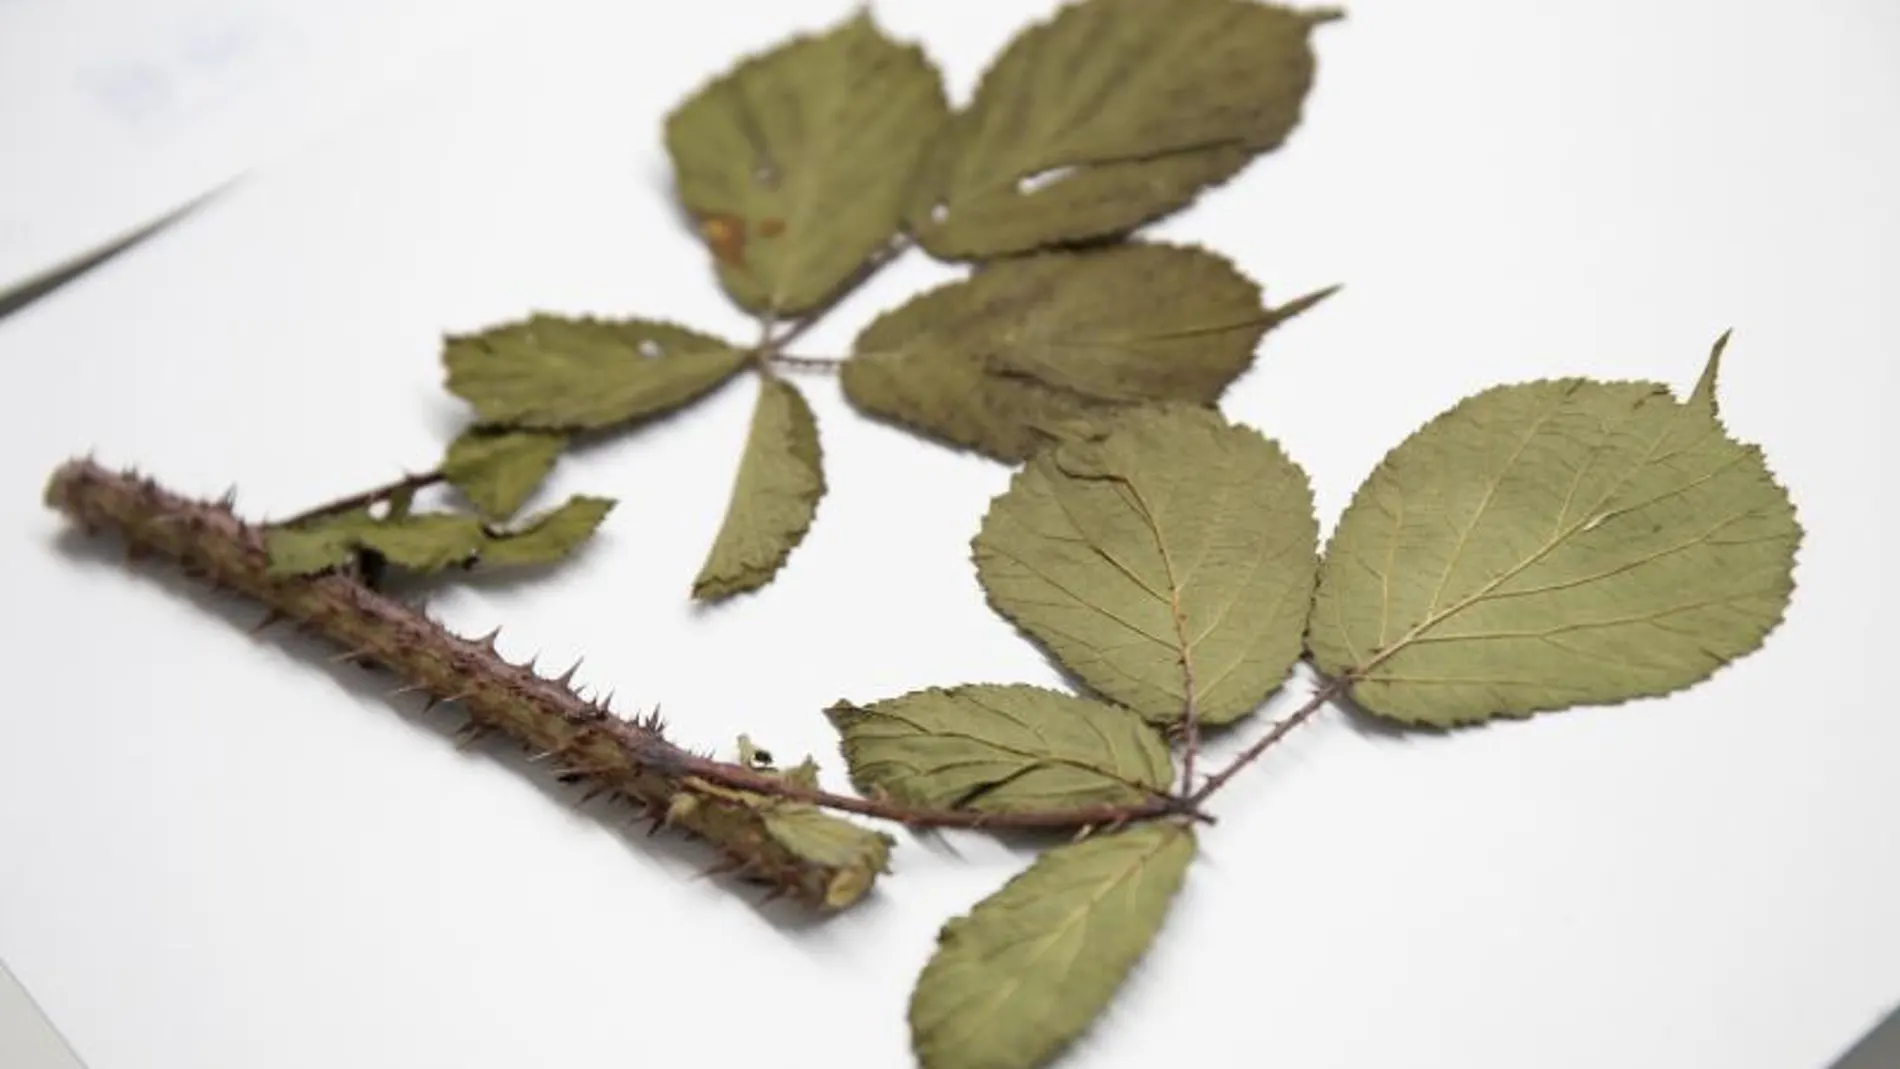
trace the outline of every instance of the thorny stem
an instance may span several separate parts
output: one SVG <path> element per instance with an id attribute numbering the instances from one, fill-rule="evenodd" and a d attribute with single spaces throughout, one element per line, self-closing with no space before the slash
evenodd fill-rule
<path id="1" fill-rule="evenodd" d="M 117 474 L 84 459 L 63 465 L 47 483 L 46 501 L 89 530 L 113 529 L 124 539 L 129 554 L 166 558 L 213 587 L 233 590 L 261 602 L 275 615 L 335 642 L 346 659 L 386 666 L 403 678 L 397 693 L 421 692 L 434 704 L 454 702 L 470 716 L 470 738 L 492 730 L 512 737 L 542 755 L 564 780 L 590 782 L 591 794 L 610 793 L 636 805 L 657 823 L 668 823 L 710 841 L 725 857 L 723 867 L 815 904 L 839 909 L 861 898 L 885 866 L 886 844 L 868 835 L 863 848 L 818 861 L 799 853 L 774 827 L 775 812 L 754 800 L 707 791 L 684 769 L 697 759 L 665 739 L 656 716 L 632 722 L 612 714 L 606 701 L 589 702 L 571 689 L 572 670 L 558 678 L 542 677 L 530 665 L 509 664 L 496 650 L 493 635 L 477 641 L 454 635 L 424 614 L 342 572 L 304 578 L 271 575 L 263 530 L 236 519 L 227 500 L 215 504 L 188 500 L 132 474 Z"/>
<path id="2" fill-rule="evenodd" d="M 1007 813 L 914 806 L 811 789 L 764 770 L 691 754 L 665 739 L 657 715 L 629 722 L 569 689 L 574 669 L 558 678 L 542 677 L 529 665 L 512 665 L 496 653 L 494 633 L 479 641 L 456 636 L 418 610 L 378 592 L 350 573 L 288 578 L 270 575 L 262 530 L 235 518 L 229 497 L 215 504 L 185 499 L 133 474 L 110 472 L 87 459 L 62 465 L 47 486 L 46 501 L 88 529 L 114 527 L 127 542 L 128 554 L 164 556 L 212 584 L 248 595 L 269 607 L 272 619 L 289 618 L 345 647 L 344 659 L 382 664 L 406 679 L 395 693 L 424 692 L 429 704 L 457 702 L 469 711 L 473 733 L 497 730 L 557 761 L 563 781 L 591 780 L 593 795 L 611 791 L 641 808 L 657 828 L 669 824 L 709 840 L 728 857 L 715 871 L 731 871 L 833 909 L 860 899 L 886 864 L 883 850 L 850 863 L 822 863 L 802 856 L 773 837 L 768 813 L 757 796 L 898 823 L 913 829 L 964 828 L 1089 832 L 1163 817 L 1213 823 L 1201 805 L 1247 766 L 1349 687 L 1351 675 L 1330 680 L 1223 769 L 1194 787 L 1199 730 L 1192 662 L 1184 658 L 1187 692 L 1182 786 L 1177 795 L 1159 794 L 1138 803 Z M 870 258 L 817 307 L 787 325 L 765 314 L 751 356 L 766 375 L 773 365 L 831 371 L 846 361 L 784 352 L 869 277 L 910 248 L 908 238 L 898 238 Z M 447 480 L 439 468 L 306 510 L 280 524 L 297 523 L 382 502 Z M 1269 321 L 1289 319 L 1332 295 L 1333 286 L 1267 311 Z"/>
<path id="3" fill-rule="evenodd" d="M 1312 693 L 1304 704 L 1274 725 L 1268 732 L 1242 752 L 1226 767 L 1212 776 L 1198 789 L 1189 794 L 1185 800 L 1187 805 L 1197 808 L 1241 770 L 1260 756 L 1333 700 L 1343 695 L 1351 684 L 1353 677 L 1349 674 L 1331 679 Z"/>
<path id="4" fill-rule="evenodd" d="M 212 585 L 237 591 L 343 647 L 346 658 L 381 664 L 404 678 L 403 692 L 426 692 L 435 701 L 461 702 L 479 728 L 498 730 L 559 761 L 568 774 L 625 796 L 659 819 L 670 819 L 715 843 L 746 870 L 793 893 L 840 907 L 861 896 L 873 876 L 861 866 L 817 865 L 776 843 L 762 824 L 762 810 L 706 790 L 708 786 L 863 815 L 916 828 L 976 828 L 1081 831 L 1173 815 L 1211 821 L 1184 799 L 1160 796 L 1130 805 L 1096 805 L 1018 814 L 917 807 L 814 790 L 753 768 L 695 755 L 664 739 L 657 718 L 630 722 L 611 713 L 604 702 L 588 702 L 570 688 L 573 671 L 552 679 L 500 658 L 491 635 L 479 641 L 457 636 L 424 614 L 340 572 L 307 578 L 270 575 L 262 530 L 233 516 L 228 500 L 213 504 L 186 499 L 136 475 L 111 472 L 85 459 L 62 465 L 47 485 L 46 501 L 88 529 L 112 528 L 139 554 L 169 558 Z M 678 806 L 680 796 L 691 796 L 692 806 Z"/>
<path id="5" fill-rule="evenodd" d="M 308 509 L 286 520 L 277 521 L 277 525 L 290 525 L 369 506 L 440 483 L 448 477 L 442 469 L 434 470 L 407 476 L 394 482 Z"/>

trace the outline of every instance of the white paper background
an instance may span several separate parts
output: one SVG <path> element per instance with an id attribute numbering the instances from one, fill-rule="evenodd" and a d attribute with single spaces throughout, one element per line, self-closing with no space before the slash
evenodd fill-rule
<path id="1" fill-rule="evenodd" d="M 0 192 L 0 294 L 53 273 L 131 235 L 264 162 L 274 162 L 319 131 L 344 122 L 432 56 L 479 38 L 502 15 L 497 0 L 39 0 L 0 0 Z"/>
<path id="2" fill-rule="evenodd" d="M 1900 998 L 1900 859 L 1892 845 L 1900 730 L 1882 674 L 1894 637 L 1888 521 L 1900 232 L 1900 10 L 1887 3 L 1365 1 L 1319 36 L 1321 82 L 1295 141 L 1157 232 L 1219 247 L 1279 297 L 1342 281 L 1337 299 L 1272 336 L 1225 409 L 1279 437 L 1308 468 L 1328 519 L 1391 443 L 1461 396 L 1494 382 L 1572 373 L 1691 382 L 1714 335 L 1733 325 L 1723 411 L 1739 435 L 1763 442 L 1809 530 L 1789 619 L 1763 651 L 1680 697 L 1423 739 L 1323 716 L 1224 794 L 1201 860 L 1157 947 L 1071 1064 L 1594 1069 L 1603 1066 L 1821 1067 Z M 748 337 L 670 205 L 658 125 L 666 108 L 740 52 L 845 15 L 832 0 L 637 5 L 547 5 L 502 47 L 465 54 L 342 131 L 0 327 L 15 408 L 0 454 L 0 496 L 18 516 L 4 561 L 10 694 L 0 711 L 0 952 L 93 1068 L 610 1065 L 906 1065 L 905 998 L 938 929 L 1027 861 L 983 838 L 904 844 L 877 898 L 822 925 L 690 878 L 704 854 L 572 813 L 515 759 L 456 752 L 447 717 L 398 717 L 367 672 L 331 669 L 307 647 L 245 637 L 255 614 L 78 547 L 36 502 L 47 472 L 72 453 L 143 466 L 184 491 L 212 495 L 237 482 L 246 513 L 275 516 L 430 463 L 461 415 L 439 384 L 438 336 L 539 310 L 659 314 Z M 685 594 L 723 509 L 753 390 L 738 382 L 687 415 L 564 461 L 547 499 L 582 489 L 623 501 L 593 551 L 553 578 L 455 588 L 436 610 L 470 633 L 505 621 L 504 651 L 561 665 L 586 652 L 585 681 L 616 688 L 623 711 L 662 702 L 683 742 L 724 746 L 742 729 L 785 756 L 813 751 L 842 785 L 823 705 L 964 680 L 1059 682 L 1054 669 L 982 604 L 966 543 L 1008 471 L 856 418 L 828 380 L 808 377 L 833 485 L 810 538 L 767 592 L 708 613 Z M 928 42 L 960 98 L 1010 31 L 1049 4 L 886 2 L 879 18 Z M 888 271 L 800 348 L 838 354 L 874 312 L 953 272 L 914 255 Z"/>

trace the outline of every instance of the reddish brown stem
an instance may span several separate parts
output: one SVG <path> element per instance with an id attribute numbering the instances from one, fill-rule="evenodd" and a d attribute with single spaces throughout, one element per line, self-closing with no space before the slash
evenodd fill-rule
<path id="1" fill-rule="evenodd" d="M 813 790 L 752 768 L 693 755 L 663 738 L 657 720 L 629 722 L 570 690 L 570 674 L 550 679 L 500 658 L 492 635 L 478 641 L 457 636 L 416 610 L 341 572 L 307 578 L 270 575 L 263 531 L 233 516 L 229 502 L 190 501 L 136 475 L 111 472 L 88 461 L 73 461 L 57 470 L 46 488 L 46 501 L 88 529 L 111 528 L 138 554 L 167 558 L 214 586 L 238 591 L 262 603 L 274 614 L 338 643 L 345 659 L 381 664 L 404 678 L 403 690 L 462 704 L 475 727 L 507 734 L 548 758 L 569 778 L 587 779 L 716 844 L 743 871 L 788 892 L 835 908 L 860 898 L 886 860 L 881 845 L 854 861 L 811 861 L 774 836 L 771 810 L 758 804 L 763 800 L 840 810 L 920 828 L 945 827 L 1038 830 L 1078 830 L 1177 815 L 1208 820 L 1180 798 L 1157 797 L 1137 804 L 1001 814 L 962 809 L 922 808 Z"/>
<path id="2" fill-rule="evenodd" d="M 402 691 L 422 692 L 435 702 L 455 702 L 471 717 L 471 729 L 507 734 L 543 756 L 564 780 L 588 780 L 601 791 L 620 795 L 652 816 L 712 842 L 734 871 L 815 904 L 841 908 L 861 898 L 886 865 L 888 842 L 868 832 L 839 839 L 859 846 L 819 860 L 802 855 L 766 799 L 717 794 L 693 782 L 700 760 L 664 739 L 657 719 L 627 721 L 572 691 L 569 677 L 547 678 L 499 656 L 492 636 L 474 641 L 451 633 L 419 611 L 340 573 L 303 578 L 270 574 L 263 531 L 234 517 L 228 504 L 188 500 L 135 475 L 110 472 L 86 460 L 61 466 L 47 485 L 46 501 L 88 529 L 114 529 L 139 555 L 168 559 L 214 587 L 233 590 L 260 602 L 272 612 L 338 644 L 346 658 L 385 666 L 403 678 Z"/>
<path id="3" fill-rule="evenodd" d="M 1275 724 L 1264 736 L 1251 745 L 1219 772 L 1212 776 L 1198 789 L 1188 796 L 1187 805 L 1197 808 L 1222 787 L 1243 768 L 1255 760 L 1334 699 L 1344 694 L 1351 681 L 1350 676 L 1330 679 L 1309 697 L 1307 701 L 1292 713 Z"/>
<path id="4" fill-rule="evenodd" d="M 912 243 L 908 236 L 900 236 L 878 250 L 865 260 L 853 274 L 845 280 L 814 308 L 792 321 L 783 333 L 771 339 L 767 351 L 773 356 L 800 338 L 827 314 L 885 266 L 910 249 Z"/>

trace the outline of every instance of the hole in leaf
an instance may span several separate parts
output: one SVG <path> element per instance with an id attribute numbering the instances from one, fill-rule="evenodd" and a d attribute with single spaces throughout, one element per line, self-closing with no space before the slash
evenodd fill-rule
<path id="1" fill-rule="evenodd" d="M 939 202 L 931 208 L 929 215 L 930 219 L 933 223 L 942 223 L 949 213 L 947 202 Z"/>
<path id="2" fill-rule="evenodd" d="M 1019 194 L 1028 195 L 1036 192 L 1064 179 L 1075 172 L 1077 168 L 1068 164 L 1043 170 L 1017 180 L 1017 190 Z"/>
<path id="3" fill-rule="evenodd" d="M 663 346 L 651 339 L 645 339 L 638 343 L 636 349 L 640 356 L 649 359 L 656 359 L 665 355 Z"/>
<path id="4" fill-rule="evenodd" d="M 371 519 L 380 520 L 386 519 L 390 511 L 391 505 L 389 501 L 383 500 L 370 504 L 366 510 Z"/>

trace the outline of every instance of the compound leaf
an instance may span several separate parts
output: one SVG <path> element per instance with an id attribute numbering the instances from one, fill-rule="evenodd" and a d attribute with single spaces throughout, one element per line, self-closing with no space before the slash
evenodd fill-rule
<path id="1" fill-rule="evenodd" d="M 884 37 L 868 14 L 860 14 L 824 34 L 799 37 L 743 62 L 684 102 L 666 121 L 666 141 L 684 206 L 697 217 L 727 293 L 749 310 L 789 317 L 810 311 L 831 296 L 896 236 L 902 221 L 902 195 L 920 154 L 948 115 L 939 76 L 921 50 Z"/>
<path id="2" fill-rule="evenodd" d="M 808 403 L 792 384 L 776 377 L 761 378 L 761 386 L 748 437 L 725 520 L 693 587 L 694 597 L 710 601 L 759 587 L 768 582 L 808 530 L 825 487 L 816 423 Z"/>
<path id="3" fill-rule="evenodd" d="M 1732 439 L 1717 419 L 1714 380 L 1722 348 L 1718 345 L 1694 395 L 1679 403 L 1662 384 L 1569 379 L 1496 387 L 1467 399 L 1425 425 L 1390 453 L 1356 493 L 1330 541 L 1311 621 L 1310 646 L 1322 671 L 1350 677 L 1353 698 L 1371 712 L 1400 721 L 1445 726 L 1667 693 L 1702 680 L 1723 664 L 1756 649 L 1781 618 L 1793 588 L 1792 569 L 1802 533 L 1787 493 L 1774 480 L 1758 448 Z"/>
<path id="4" fill-rule="evenodd" d="M 719 385 L 747 364 L 747 353 L 723 341 L 673 324 L 643 320 L 609 320 L 536 314 L 527 320 L 446 339 L 447 388 L 473 405 L 482 424 L 552 430 L 599 428 L 654 415 L 687 403 Z"/>
<path id="5" fill-rule="evenodd" d="M 450 444 L 441 467 L 442 475 L 488 518 L 502 520 L 513 515 L 549 473 L 568 441 L 567 435 L 559 432 L 493 430 L 471 427 Z"/>
<path id="6" fill-rule="evenodd" d="M 1296 126 L 1315 71 L 1309 30 L 1337 13 L 1300 11 L 1244 0 L 1082 0 L 1018 34 L 984 74 L 969 105 L 953 117 L 929 148 L 907 202 L 909 222 L 922 245 L 939 258 L 982 259 L 1117 235 L 1186 205 L 1205 187 L 1227 180 L 1257 155 L 1280 145 Z"/>
<path id="7" fill-rule="evenodd" d="M 1210 405 L 1249 364 L 1264 332 L 1291 313 L 1263 310 L 1259 287 L 1220 256 L 1199 248 L 1158 244 L 1130 244 L 1089 251 L 1051 253 L 994 263 L 971 278 L 926 292 L 874 321 L 858 338 L 841 374 L 846 396 L 862 410 L 1005 460 L 1021 460 L 1048 440 L 1054 427 L 1144 401 L 1177 400 Z"/>
<path id="8" fill-rule="evenodd" d="M 826 712 L 843 737 L 843 749 L 855 785 L 866 794 L 882 793 L 906 805 L 1002 812 L 1034 811 L 1102 804 L 1136 804 L 1167 790 L 1173 776 L 1170 754 L 1159 733 L 1125 709 L 1029 685 L 966 685 L 947 689 L 931 688 L 861 707 L 840 702 Z"/>
<path id="9" fill-rule="evenodd" d="M 1209 409 L 1177 404 L 1134 409 L 1101 426 L 1099 439 L 1067 441 L 1037 455 L 993 502 L 973 543 L 978 575 L 992 605 L 1049 649 L 1058 661 L 1094 690 L 1158 723 L 1178 720 L 1192 701 L 1200 723 L 1223 724 L 1248 714 L 1285 679 L 1299 653 L 1317 569 L 1317 525 L 1307 477 L 1276 444 Z"/>
<path id="10" fill-rule="evenodd" d="M 919 977 L 908 1009 L 914 1049 L 923 1069 L 1029 1069 L 1051 1060 L 1101 1012 L 1157 934 L 1196 850 L 1192 831 L 1175 823 L 1152 822 L 1051 850 L 964 916 L 952 920 L 941 929 L 937 949 Z"/>

